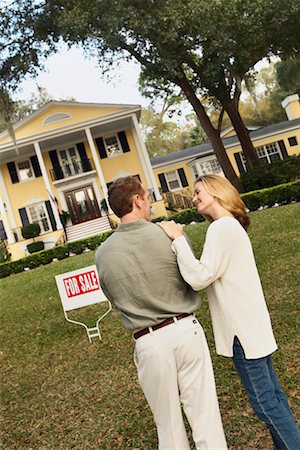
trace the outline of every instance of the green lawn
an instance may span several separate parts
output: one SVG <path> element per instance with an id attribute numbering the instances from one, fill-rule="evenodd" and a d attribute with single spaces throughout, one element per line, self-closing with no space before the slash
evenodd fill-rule
<path id="1" fill-rule="evenodd" d="M 136 372 L 132 357 L 134 344 L 130 334 L 122 327 L 116 311 L 104 319 L 101 326 L 103 341 L 96 340 L 89 344 L 84 328 L 67 323 L 64 317 L 54 278 L 58 274 L 93 264 L 94 252 L 90 252 L 0 280 L 1 292 L 1 330 L 2 350 L 1 354 L 2 388 L 1 394 L 2 422 L 2 449 L 149 449 L 156 449 L 156 432 L 151 413 L 137 382 Z M 272 319 L 274 330 L 280 349 L 274 356 L 275 365 L 280 379 L 289 397 L 292 408 L 296 416 L 300 417 L 299 391 L 297 373 L 299 369 L 299 349 L 297 343 L 299 331 L 299 299 L 300 285 L 299 266 L 300 256 L 296 222 L 300 219 L 300 203 L 252 213 L 250 234 Z M 206 332 L 212 355 L 220 403 L 228 445 L 233 449 L 255 449 L 272 448 L 270 439 L 263 425 L 256 419 L 246 399 L 230 359 L 217 356 L 215 352 L 207 303 L 203 301 L 198 316 Z M 185 227 L 197 254 L 200 254 L 207 224 L 202 223 Z M 96 311 L 95 306 L 76 314 L 87 315 L 91 324 Z"/>

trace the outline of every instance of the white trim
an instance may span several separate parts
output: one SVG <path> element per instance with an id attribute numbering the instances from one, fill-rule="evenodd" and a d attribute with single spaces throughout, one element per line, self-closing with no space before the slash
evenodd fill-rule
<path id="1" fill-rule="evenodd" d="M 281 104 L 284 109 L 291 103 L 295 101 L 299 101 L 299 95 L 297 94 L 292 94 L 294 95 L 290 95 L 285 98 L 281 103 Z"/>
<path id="2" fill-rule="evenodd" d="M 12 209 L 11 204 L 3 177 L 2 173 L 2 169 L 0 166 L 0 185 L 4 198 L 4 202 L 6 206 L 10 220 L 10 221 L 12 225 L 12 229 L 17 229 L 17 227 L 14 215 Z"/>
<path id="3" fill-rule="evenodd" d="M 46 169 L 42 155 L 39 143 L 35 140 L 34 145 L 34 146 L 39 163 L 43 178 L 46 188 L 54 216 L 54 217 L 56 224 L 57 230 L 59 230 L 63 229 L 62 225 L 60 220 L 58 211 L 54 201 L 54 196 L 51 187 Z"/>
<path id="4" fill-rule="evenodd" d="M 11 231 L 7 217 L 7 215 L 5 209 L 4 204 L 1 197 L 0 198 L 0 211 L 3 222 L 4 229 L 7 236 L 7 240 L 8 244 L 13 244 L 15 241 L 14 237 Z"/>

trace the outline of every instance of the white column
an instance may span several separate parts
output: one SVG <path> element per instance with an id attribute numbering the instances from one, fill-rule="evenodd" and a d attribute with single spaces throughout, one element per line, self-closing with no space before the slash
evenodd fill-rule
<path id="1" fill-rule="evenodd" d="M 91 150 L 93 159 L 95 164 L 97 174 L 99 178 L 103 193 L 105 199 L 108 206 L 108 210 L 109 214 L 113 214 L 113 212 L 110 207 L 109 205 L 108 198 L 108 192 L 107 187 L 103 173 L 99 161 L 95 144 L 91 133 L 90 128 L 85 128 L 85 132 L 88 140 L 89 146 Z"/>
<path id="2" fill-rule="evenodd" d="M 7 209 L 11 224 L 13 229 L 17 229 L 17 227 L 13 213 L 7 190 L 4 181 L 1 168 L 0 169 L 0 184 L 3 195 L 3 199 Z M 3 206 L 4 210 L 4 214 L 1 209 L 1 211 L 3 218 L 4 223 L 5 229 L 8 239 L 8 243 L 11 244 L 15 242 L 14 236 L 11 232 L 4 205 Z M 5 218 L 7 222 L 5 224 Z"/>
<path id="3" fill-rule="evenodd" d="M 7 237 L 8 244 L 13 244 L 15 241 L 14 237 L 11 231 L 7 217 L 4 205 L 1 197 L 0 199 L 0 211 L 3 222 L 4 227 Z"/>
<path id="4" fill-rule="evenodd" d="M 59 230 L 63 229 L 60 219 L 56 204 L 55 203 L 53 192 L 52 192 L 50 183 L 46 169 L 42 155 L 39 143 L 36 141 L 34 144 L 35 151 L 38 159 L 42 174 L 46 188 L 50 202 L 51 203 L 54 216 L 57 228 L 57 230 Z"/>
<path id="5" fill-rule="evenodd" d="M 197 171 L 199 175 L 197 176 L 202 176 L 199 174 L 202 174 L 202 169 L 199 162 L 196 162 L 196 165 Z"/>
<path id="6" fill-rule="evenodd" d="M 153 187 L 155 195 L 157 201 L 161 200 L 162 198 L 160 194 L 158 186 L 156 182 L 155 177 L 148 153 L 142 137 L 138 121 L 136 115 L 132 115 L 132 116 L 134 136 L 137 149 L 140 159 L 145 175 L 149 187 Z"/>

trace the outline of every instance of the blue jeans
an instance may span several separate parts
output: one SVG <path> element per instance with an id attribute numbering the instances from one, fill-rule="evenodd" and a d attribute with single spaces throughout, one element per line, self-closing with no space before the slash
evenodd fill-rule
<path id="1" fill-rule="evenodd" d="M 256 359 L 246 359 L 244 351 L 238 338 L 235 335 L 233 347 L 233 361 L 246 391 L 249 400 L 258 417 L 266 424 L 271 434 L 276 449 L 296 450 L 300 450 L 300 431 L 294 419 L 284 392 L 278 380 L 272 364 L 272 359 L 271 355 Z"/>

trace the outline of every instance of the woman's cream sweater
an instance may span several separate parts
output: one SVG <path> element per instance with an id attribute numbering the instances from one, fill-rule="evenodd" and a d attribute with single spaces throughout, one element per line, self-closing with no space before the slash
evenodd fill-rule
<path id="1" fill-rule="evenodd" d="M 235 218 L 226 216 L 214 221 L 209 227 L 207 233 L 202 255 L 200 261 L 196 259 L 187 241 L 184 236 L 179 237 L 173 241 L 172 248 L 176 255 L 180 271 L 185 281 L 191 285 L 194 290 L 206 289 L 212 321 L 217 353 L 229 357 L 233 357 L 233 344 L 234 336 L 238 337 L 244 349 L 246 358 L 253 359 L 267 356 L 276 350 L 277 346 L 273 333 L 270 319 L 254 257 L 250 240 L 245 230 Z"/>

